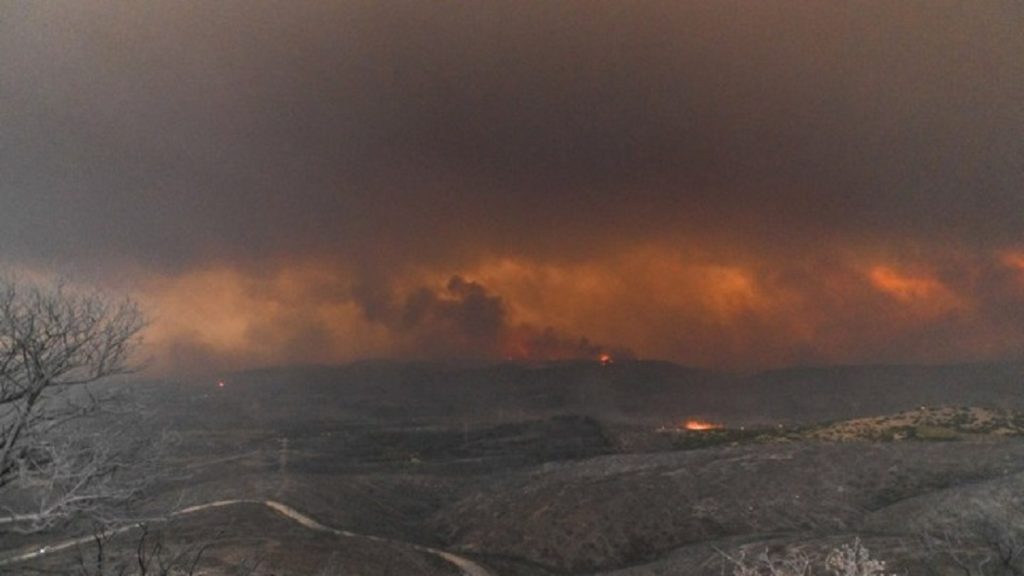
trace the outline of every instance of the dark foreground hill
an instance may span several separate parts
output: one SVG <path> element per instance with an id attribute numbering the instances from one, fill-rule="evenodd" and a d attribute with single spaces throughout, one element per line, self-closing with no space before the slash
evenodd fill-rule
<path id="1" fill-rule="evenodd" d="M 654 454 L 609 456 L 547 466 L 505 478 L 470 493 L 437 513 L 430 524 L 457 549 L 492 555 L 524 558 L 558 572 L 581 573 L 651 563 L 677 550 L 704 545 L 702 553 L 689 553 L 710 572 L 719 558 L 709 544 L 728 549 L 732 540 L 750 543 L 787 538 L 795 542 L 860 537 L 898 537 L 913 544 L 922 525 L 937 515 L 937 503 L 952 504 L 963 489 L 983 494 L 983 483 L 999 481 L 1020 486 L 1024 465 L 1024 442 L 1014 441 L 947 443 L 804 443 L 731 447 Z M 895 563 L 907 561 L 906 550 L 877 549 Z"/>

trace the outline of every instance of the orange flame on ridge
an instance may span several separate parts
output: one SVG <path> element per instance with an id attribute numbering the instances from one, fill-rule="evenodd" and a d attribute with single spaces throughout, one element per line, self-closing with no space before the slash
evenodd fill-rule
<path id="1" fill-rule="evenodd" d="M 684 422 L 682 427 L 687 430 L 694 431 L 705 431 L 719 429 L 723 429 L 722 425 L 698 419 L 689 419 Z"/>

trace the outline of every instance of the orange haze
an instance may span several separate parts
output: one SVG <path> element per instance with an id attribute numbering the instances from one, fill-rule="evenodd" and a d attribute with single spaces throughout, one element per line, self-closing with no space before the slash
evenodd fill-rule
<path id="1" fill-rule="evenodd" d="M 750 369 L 811 362 L 918 362 L 999 358 L 1024 345 L 1024 327 L 993 314 L 971 284 L 980 276 L 1010 269 L 1012 281 L 990 297 L 1023 304 L 1018 254 L 994 254 L 989 261 L 908 262 L 848 256 L 824 267 L 762 259 L 685 253 L 651 245 L 607 253 L 598 258 L 558 261 L 508 257 L 482 258 L 463 266 L 405 269 L 374 288 L 371 299 L 359 290 L 358 273 L 327 258 L 266 265 L 256 269 L 223 265 L 201 267 L 175 275 L 152 275 L 138 295 L 152 317 L 147 350 L 161 371 L 236 367 L 297 362 L 340 362 L 373 357 L 440 359 L 529 360 L 635 355 L 710 367 Z"/>

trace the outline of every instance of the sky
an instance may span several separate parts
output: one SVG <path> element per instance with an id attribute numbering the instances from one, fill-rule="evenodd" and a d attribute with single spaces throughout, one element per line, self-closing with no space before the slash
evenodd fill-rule
<path id="1" fill-rule="evenodd" d="M 375 358 L 498 361 L 593 357 L 605 353 L 740 371 L 798 364 L 990 361 L 1024 358 L 1024 4 L 1016 0 L 815 2 L 642 0 L 636 1 L 198 1 L 0 0 L 0 266 L 35 273 L 70 275 L 137 298 L 151 319 L 144 349 L 156 370 L 169 373 Z"/>

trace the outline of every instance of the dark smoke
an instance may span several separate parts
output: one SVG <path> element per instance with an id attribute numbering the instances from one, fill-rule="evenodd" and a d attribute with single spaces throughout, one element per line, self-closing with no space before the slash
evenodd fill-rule
<path id="1" fill-rule="evenodd" d="M 549 326 L 539 327 L 526 323 L 513 323 L 506 301 L 502 296 L 493 293 L 479 283 L 454 274 L 442 289 L 420 286 L 396 302 L 383 302 L 381 297 L 387 290 L 377 291 L 371 299 L 359 300 L 367 319 L 382 323 L 392 330 L 398 338 L 406 340 L 407 354 L 435 359 L 542 361 L 564 359 L 596 359 L 609 348 L 593 343 L 586 337 L 570 337 Z M 625 348 L 615 348 L 617 354 L 624 357 L 632 356 Z"/>

